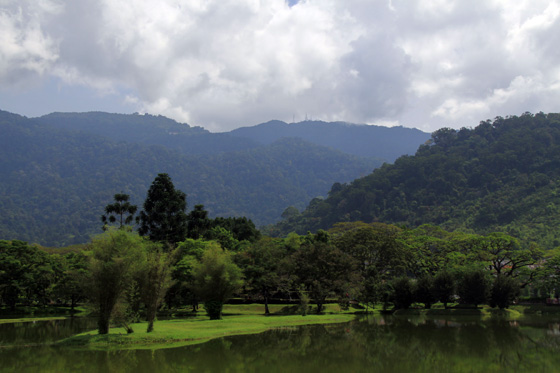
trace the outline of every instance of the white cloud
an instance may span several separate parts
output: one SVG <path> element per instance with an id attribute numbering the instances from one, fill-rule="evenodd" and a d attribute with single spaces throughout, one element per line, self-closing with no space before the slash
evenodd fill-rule
<path id="1" fill-rule="evenodd" d="M 56 41 L 44 33 L 41 27 L 41 20 L 52 16 L 61 10 L 56 3 L 46 0 L 36 1 L 33 7 L 25 3 L 21 4 L 16 1 L 2 1 L 0 9 L 0 56 L 0 84 L 7 85 L 19 86 L 28 82 L 33 76 L 42 75 L 49 69 L 58 58 Z"/>
<path id="2" fill-rule="evenodd" d="M 136 106 L 137 110 L 160 114 L 218 131 L 272 119 L 301 120 L 307 115 L 317 119 L 378 123 L 399 123 L 431 130 L 444 126 L 474 125 L 482 119 L 528 111 L 558 111 L 560 65 L 560 0 L 481 1 L 437 0 L 346 0 L 308 0 L 299 2 L 279 0 L 75 0 L 66 2 L 51 0 L 0 0 L 0 91 L 22 89 L 35 79 L 51 76 L 70 86 L 88 87 L 99 93 L 119 98 L 124 107 Z"/>

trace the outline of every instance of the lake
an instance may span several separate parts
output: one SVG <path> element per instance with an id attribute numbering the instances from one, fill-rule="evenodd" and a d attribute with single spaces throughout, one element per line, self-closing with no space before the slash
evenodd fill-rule
<path id="1" fill-rule="evenodd" d="M 81 319 L 28 323 L 0 324 L 0 344 L 24 346 L 0 349 L 0 371 L 5 372 L 269 372 L 514 372 L 560 372 L 560 317 L 526 316 L 516 320 L 497 318 L 482 319 L 477 317 L 371 316 L 348 323 L 285 328 L 254 335 L 226 337 L 198 345 L 159 350 L 93 351 L 76 351 L 54 347 L 32 345 L 42 341 L 52 341 L 88 329 L 95 328 L 95 320 Z"/>

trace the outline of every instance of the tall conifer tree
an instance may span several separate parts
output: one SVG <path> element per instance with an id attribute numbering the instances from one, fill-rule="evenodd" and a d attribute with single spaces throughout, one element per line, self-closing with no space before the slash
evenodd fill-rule
<path id="1" fill-rule="evenodd" d="M 188 218 L 185 211 L 187 206 L 186 199 L 186 194 L 180 190 L 176 190 L 169 175 L 165 173 L 160 173 L 155 179 L 149 189 L 142 210 L 139 215 L 139 221 L 140 225 L 139 232 L 142 235 L 148 235 L 150 239 L 155 242 L 165 242 L 174 245 L 178 242 L 182 241 L 186 238 Z"/>

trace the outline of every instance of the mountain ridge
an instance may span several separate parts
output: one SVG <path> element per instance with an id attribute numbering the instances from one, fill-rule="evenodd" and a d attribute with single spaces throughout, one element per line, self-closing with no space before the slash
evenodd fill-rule
<path id="1" fill-rule="evenodd" d="M 0 170 L 3 176 L 0 180 L 0 237 L 4 239 L 20 239 L 49 246 L 86 242 L 91 235 L 101 231 L 100 216 L 105 205 L 111 202 L 113 194 L 123 192 L 131 195 L 131 202 L 140 207 L 151 182 L 158 172 L 169 173 L 177 188 L 186 192 L 189 209 L 196 204 L 204 204 L 213 216 L 246 216 L 259 225 L 275 222 L 287 206 L 294 205 L 303 208 L 309 199 L 326 194 L 333 182 L 347 182 L 370 172 L 384 161 L 378 159 L 357 157 L 299 139 L 287 138 L 268 145 L 260 144 L 233 152 L 217 152 L 213 154 L 186 154 L 180 150 L 160 144 L 151 145 L 139 142 L 128 142 L 61 126 L 38 120 L 0 111 Z"/>

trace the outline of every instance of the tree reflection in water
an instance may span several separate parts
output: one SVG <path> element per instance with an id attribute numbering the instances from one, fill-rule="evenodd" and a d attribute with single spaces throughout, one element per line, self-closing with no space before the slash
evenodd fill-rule
<path id="1" fill-rule="evenodd" d="M 229 337 L 215 340 L 199 345 L 152 351 L 148 350 L 104 352 L 96 351 L 72 351 L 49 347 L 0 350 L 3 371 L 56 371 L 159 372 L 343 372 L 379 371 L 383 372 L 450 371 L 482 371 L 487 372 L 510 371 L 557 371 L 560 366 L 560 335 L 551 331 L 558 330 L 559 321 L 541 318 L 525 319 L 517 322 L 499 318 L 484 320 L 477 318 L 369 317 L 345 324 L 284 328 L 254 335 Z"/>

